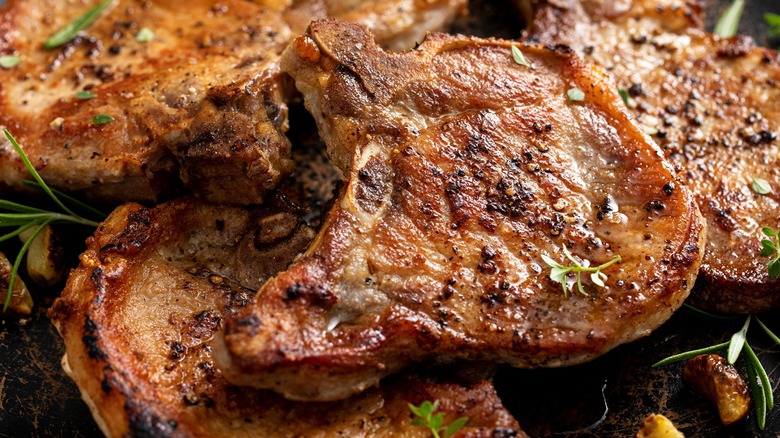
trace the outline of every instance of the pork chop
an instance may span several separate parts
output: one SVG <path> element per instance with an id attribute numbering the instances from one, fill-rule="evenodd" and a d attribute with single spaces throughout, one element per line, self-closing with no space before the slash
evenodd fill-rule
<path id="1" fill-rule="evenodd" d="M 192 1 L 183 10 L 179 1 L 116 0 L 85 32 L 60 47 L 47 50 L 42 47 L 49 36 L 97 5 L 97 1 L 9 0 L 0 10 L 0 55 L 16 55 L 22 59 L 17 66 L 0 69 L 0 125 L 12 131 L 49 185 L 106 202 L 155 201 L 186 188 L 202 198 L 219 203 L 256 204 L 291 171 L 290 144 L 284 133 L 287 128 L 287 104 L 292 90 L 278 68 L 278 56 L 296 32 L 303 31 L 311 18 L 329 13 L 378 24 L 377 14 L 402 11 L 397 20 L 380 26 L 390 45 L 421 38 L 424 31 L 419 25 L 446 26 L 466 0 L 416 1 L 364 1 L 314 0 L 293 4 L 289 1 L 252 2 L 248 0 Z M 19 190 L 27 171 L 9 144 L 3 142 L 0 146 L 0 184 Z M 95 122 L 95 116 L 101 114 L 112 117 L 108 123 Z M 76 98 L 78 92 L 88 92 L 88 98 Z"/>
<path id="2" fill-rule="evenodd" d="M 496 437 L 525 436 L 502 405 L 489 381 L 462 383 L 408 374 L 346 401 L 323 404 L 291 402 L 269 391 L 240 388 L 230 385 L 214 365 L 209 342 L 226 318 L 250 301 L 255 285 L 284 267 L 308 244 L 313 234 L 298 217 L 298 212 L 282 204 L 260 211 L 210 206 L 192 199 L 181 199 L 150 209 L 131 203 L 116 209 L 90 240 L 79 267 L 73 270 L 62 296 L 49 313 L 66 343 L 65 367 L 79 387 L 102 431 L 108 436 L 269 437 L 316 436 L 427 436 L 427 429 L 411 425 L 408 403 L 438 400 L 448 423 L 461 416 L 470 417 L 465 431 L 471 436 Z"/>
<path id="3" fill-rule="evenodd" d="M 691 193 L 680 185 L 657 147 L 630 118 L 606 73 L 583 64 L 567 50 L 528 45 L 521 47 L 530 68 L 512 61 L 511 42 L 431 34 L 413 51 L 392 54 L 379 49 L 366 27 L 339 21 L 317 21 L 283 53 L 282 68 L 293 76 L 336 164 L 346 175 L 345 185 L 311 247 L 290 268 L 268 281 L 251 303 L 226 322 L 223 336 L 215 339 L 215 357 L 226 377 L 234 383 L 272 389 L 292 399 L 329 400 L 347 397 L 412 364 L 484 359 L 522 367 L 554 367 L 584 362 L 650 332 L 668 318 L 687 296 L 699 264 L 702 224 Z M 609 276 L 602 289 L 583 276 L 584 293 L 564 294 L 542 257 L 546 255 L 566 265 L 563 248 L 595 267 L 620 255 L 622 262 L 603 270 Z M 577 88 L 585 95 L 581 102 L 567 99 L 567 91 Z"/>
<path id="4" fill-rule="evenodd" d="M 674 0 L 637 0 L 626 2 L 557 0 L 536 2 L 535 19 L 527 34 L 532 41 L 569 45 L 587 61 L 602 65 L 611 71 L 619 87 L 630 93 L 633 114 L 638 121 L 658 133 L 653 137 L 675 167 L 679 178 L 692 190 L 707 224 L 708 240 L 700 274 L 691 296 L 692 302 L 699 307 L 724 312 L 761 312 L 780 307 L 780 279 L 771 279 L 768 274 L 768 259 L 760 256 L 763 227 L 780 228 L 780 104 L 780 57 L 776 51 L 753 46 L 752 40 L 742 36 L 725 39 L 706 33 L 701 29 L 702 17 L 698 2 Z M 773 190 L 767 194 L 756 193 L 751 188 L 753 178 L 765 179 Z"/>

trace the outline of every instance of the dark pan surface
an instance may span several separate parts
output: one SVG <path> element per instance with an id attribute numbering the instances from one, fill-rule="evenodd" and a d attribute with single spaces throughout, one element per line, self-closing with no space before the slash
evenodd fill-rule
<path id="1" fill-rule="evenodd" d="M 680 379 L 682 364 L 675 364 L 659 369 L 651 369 L 650 364 L 669 355 L 722 342 L 741 327 L 743 319 L 727 322 L 714 322 L 682 310 L 660 329 L 647 338 L 622 347 L 591 363 L 571 368 L 547 370 L 500 370 L 496 382 L 502 399 L 530 436 L 630 437 L 635 434 L 643 419 L 648 413 L 664 413 L 690 437 L 780 437 L 780 407 L 769 413 L 766 431 L 758 432 L 752 415 L 745 421 L 729 428 L 720 427 L 716 412 L 707 403 L 684 387 Z M 0 437 L 89 437 L 101 435 L 76 387 L 61 370 L 62 342 L 45 314 L 53 295 L 39 292 L 36 313 L 24 326 L 14 322 L 0 322 Z M 471 16 L 461 20 L 454 30 L 460 33 L 511 38 L 520 36 L 523 24 L 508 1 L 477 0 L 472 2 Z M 761 15 L 765 12 L 780 13 L 780 3 L 776 0 L 748 0 L 739 32 L 753 36 L 759 44 L 780 46 L 780 40 L 770 41 Z M 780 398 L 780 347 L 773 348 L 754 323 L 748 338 L 764 364 L 774 385 L 776 398 Z M 709 0 L 708 16 L 710 28 L 730 0 Z M 292 130 L 309 131 L 313 129 L 309 118 L 297 111 L 293 113 Z M 301 157 L 308 156 L 320 146 L 303 135 L 296 142 Z M 302 198 L 317 199 L 327 196 L 329 188 L 318 193 L 314 190 L 326 185 L 313 184 L 302 187 Z M 762 320 L 776 332 L 780 332 L 780 313 L 762 315 Z M 318 178 L 323 174 L 320 169 L 303 169 L 302 173 Z"/>

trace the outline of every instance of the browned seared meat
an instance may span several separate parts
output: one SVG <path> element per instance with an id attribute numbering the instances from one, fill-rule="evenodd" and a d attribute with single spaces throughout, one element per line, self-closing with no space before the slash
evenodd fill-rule
<path id="1" fill-rule="evenodd" d="M 586 60 L 600 64 L 612 71 L 620 88 L 626 89 L 637 106 L 631 110 L 639 122 L 659 132 L 653 138 L 664 150 L 676 168 L 679 177 L 693 191 L 708 226 L 708 241 L 700 274 L 692 295 L 693 304 L 707 309 L 728 312 L 761 312 L 780 306 L 780 281 L 768 277 L 768 259 L 760 256 L 761 227 L 780 228 L 780 86 L 780 57 L 776 51 L 755 47 L 747 37 L 721 39 L 700 30 L 701 12 L 696 1 L 666 0 L 637 0 L 617 3 L 604 0 L 537 1 L 536 18 L 528 34 L 531 39 L 569 45 Z M 752 177 L 769 181 L 772 192 L 763 196 L 751 190 Z"/>
<path id="2" fill-rule="evenodd" d="M 0 12 L 0 54 L 15 54 L 23 59 L 15 68 L 0 70 L 0 124 L 13 132 L 47 183 L 64 190 L 81 192 L 102 201 L 154 200 L 184 184 L 205 198 L 218 202 L 255 203 L 292 169 L 288 141 L 281 132 L 286 128 L 286 107 L 282 99 L 284 92 L 277 64 L 278 52 L 292 35 L 278 13 L 254 2 L 242 0 L 188 2 L 184 14 L 179 1 L 116 1 L 83 35 L 56 49 L 44 50 L 43 43 L 57 30 L 74 20 L 99 2 L 9 0 Z M 0 176 L 5 184 L 16 187 L 26 175 L 23 165 L 9 144 L 0 149 Z M 154 40 L 147 42 L 136 41 L 142 27 L 154 31 Z M 96 114 L 109 114 L 115 120 L 102 126 L 91 121 Z M 96 96 L 92 99 L 76 99 L 78 91 L 88 91 Z"/>
<path id="3" fill-rule="evenodd" d="M 313 22 L 308 36 L 297 38 L 283 56 L 282 67 L 293 76 L 328 145 L 330 155 L 348 179 L 312 246 L 294 265 L 267 282 L 253 302 L 226 323 L 223 337 L 215 339 L 215 355 L 224 373 L 235 383 L 273 389 L 293 399 L 329 400 L 346 397 L 411 364 L 486 359 L 520 367 L 561 366 L 586 361 L 649 332 L 665 321 L 686 297 L 700 262 L 701 221 L 691 194 L 679 184 L 658 150 L 630 119 L 612 83 L 600 70 L 584 66 L 570 53 L 530 45 L 521 48 L 532 68 L 520 66 L 511 59 L 510 42 L 432 34 L 414 51 L 395 55 L 378 49 L 366 28 L 341 21 Z M 541 257 L 545 254 L 565 264 L 562 247 L 597 266 L 619 255 L 623 262 L 605 269 L 608 279 L 599 289 L 583 274 L 585 295 L 574 292 L 566 298 Z M 569 101 L 566 92 L 574 87 L 584 92 L 584 101 Z"/>
<path id="4" fill-rule="evenodd" d="M 447 423 L 462 415 L 470 418 L 466 430 L 473 436 L 524 436 L 508 412 L 503 407 L 491 384 L 485 381 L 465 385 L 406 375 L 351 399 L 329 404 L 292 403 L 270 392 L 230 386 L 214 364 L 209 342 L 224 320 L 250 300 L 253 292 L 242 286 L 244 277 L 259 283 L 290 262 L 309 242 L 312 234 L 290 209 L 258 211 L 212 207 L 189 198 L 148 209 L 131 203 L 116 210 L 90 240 L 79 267 L 73 271 L 61 298 L 56 302 L 50 314 L 66 343 L 65 365 L 80 388 L 102 430 L 109 436 L 274 437 L 321 436 L 429 436 L 426 429 L 410 425 L 409 403 L 439 400 Z"/>
<path id="5" fill-rule="evenodd" d="M 98 1 L 9 0 L 0 10 L 0 55 L 18 55 L 22 60 L 16 67 L 0 70 L 0 126 L 10 128 L 48 184 L 66 191 L 78 191 L 94 199 L 110 202 L 129 200 L 151 201 L 186 188 L 208 200 L 222 203 L 255 204 L 292 169 L 289 142 L 286 137 L 288 87 L 278 68 L 278 56 L 297 30 L 303 32 L 311 17 L 331 13 L 378 25 L 390 45 L 421 38 L 427 25 L 446 26 L 466 0 L 330 2 L 311 0 L 287 9 L 291 1 L 255 2 L 247 0 L 205 1 L 180 2 L 128 0 L 114 2 L 86 32 L 59 48 L 44 50 L 43 45 L 49 36 L 96 5 Z M 0 143 L 0 185 L 18 188 L 27 171 L 9 144 Z M 106 124 L 95 124 L 92 118 L 98 114 L 109 114 L 114 120 Z M 155 37 L 146 43 L 137 40 L 143 29 L 152 31 Z M 376 17 L 402 11 L 395 22 L 383 22 Z M 74 95 L 87 90 L 96 97 L 82 100 Z"/>

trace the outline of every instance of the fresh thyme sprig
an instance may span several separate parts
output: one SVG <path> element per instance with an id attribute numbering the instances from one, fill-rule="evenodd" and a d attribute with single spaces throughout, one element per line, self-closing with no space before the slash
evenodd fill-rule
<path id="1" fill-rule="evenodd" d="M 745 366 L 748 376 L 747 382 L 753 399 L 757 424 L 761 430 L 765 429 L 767 412 L 774 407 L 773 389 L 768 374 L 747 340 L 747 332 L 751 321 L 754 320 L 775 343 L 780 345 L 780 340 L 756 315 L 748 315 L 742 328 L 737 332 L 733 334 L 729 341 L 700 349 L 692 350 L 674 355 L 661 360 L 651 366 L 654 368 L 689 359 L 702 354 L 715 353 L 720 351 L 727 350 L 727 362 L 733 365 L 741 353 L 745 352 Z M 703 315 L 707 315 L 706 311 L 702 313 Z"/>
<path id="2" fill-rule="evenodd" d="M 37 235 L 45 229 L 47 225 L 66 223 L 96 227 L 100 224 L 95 220 L 102 220 L 106 217 L 102 212 L 54 189 L 48 187 L 36 170 L 14 137 L 5 129 L 4 134 L 21 158 L 25 166 L 35 180 L 25 180 L 24 185 L 42 190 L 58 206 L 61 212 L 50 211 L 0 199 L 0 228 L 16 227 L 16 229 L 0 236 L 0 243 L 17 236 L 30 229 L 34 229 L 32 233 L 25 241 L 15 259 L 11 272 L 3 309 L 4 313 L 10 305 L 13 288 L 21 262 L 29 247 Z M 77 209 L 84 210 L 96 219 L 92 220 L 75 213 L 66 203 Z"/>
<path id="3" fill-rule="evenodd" d="M 762 231 L 765 236 L 769 237 L 769 239 L 763 239 L 761 242 L 762 248 L 759 254 L 764 257 L 771 257 L 768 266 L 768 273 L 770 278 L 774 279 L 780 276 L 780 230 L 776 231 L 768 227 L 763 227 Z"/>
<path id="4" fill-rule="evenodd" d="M 552 268 L 549 276 L 551 280 L 561 284 L 563 289 L 564 297 L 568 297 L 569 288 L 567 282 L 567 277 L 569 273 L 575 273 L 577 289 L 582 295 L 588 295 L 582 284 L 581 274 L 584 272 L 589 272 L 591 281 L 598 287 L 605 287 L 604 281 L 608 278 L 601 270 L 621 261 L 621 257 L 617 255 L 607 262 L 595 267 L 590 267 L 590 260 L 585 260 L 581 263 L 575 259 L 566 247 L 563 244 L 562 247 L 565 257 L 570 260 L 571 266 L 565 266 L 544 254 L 541 256 L 544 262 Z"/>
<path id="5" fill-rule="evenodd" d="M 766 12 L 763 16 L 766 23 L 770 28 L 769 32 L 770 36 L 777 37 L 775 36 L 780 36 L 780 14 L 770 13 Z"/>
<path id="6" fill-rule="evenodd" d="M 408 406 L 412 413 L 418 417 L 411 420 L 411 424 L 416 426 L 427 427 L 431 432 L 434 438 L 449 438 L 465 426 L 468 421 L 468 417 L 461 417 L 455 420 L 447 426 L 443 426 L 444 417 L 443 413 L 434 414 L 438 407 L 439 401 L 437 400 L 432 403 L 426 400 L 422 402 L 420 406 L 415 406 L 409 402 Z"/>

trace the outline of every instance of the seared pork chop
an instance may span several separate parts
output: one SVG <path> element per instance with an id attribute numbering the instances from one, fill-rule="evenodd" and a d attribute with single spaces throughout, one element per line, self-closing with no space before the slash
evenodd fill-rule
<path id="1" fill-rule="evenodd" d="M 209 206 L 193 199 L 182 199 L 149 209 L 131 203 L 118 208 L 90 239 L 80 265 L 71 274 L 64 292 L 49 314 L 66 342 L 65 365 L 89 404 L 100 427 L 107 436 L 276 437 L 313 436 L 427 436 L 427 429 L 410 425 L 409 402 L 418 405 L 425 400 L 439 400 L 448 423 L 461 416 L 470 417 L 466 430 L 472 436 L 524 436 L 487 381 L 462 384 L 406 375 L 349 400 L 325 404 L 290 402 L 271 392 L 231 386 L 214 365 L 209 342 L 223 321 L 252 298 L 252 287 L 285 266 L 308 244 L 313 234 L 298 218 L 296 211 L 281 207 L 259 211 Z"/>
<path id="2" fill-rule="evenodd" d="M 82 34 L 60 47 L 45 51 L 43 46 L 48 37 L 96 5 L 96 1 L 9 0 L 0 10 L 0 55 L 18 55 L 22 61 L 14 67 L 0 70 L 0 125 L 12 131 L 48 184 L 66 191 L 76 191 L 99 201 L 151 201 L 186 188 L 208 200 L 223 203 L 256 204 L 291 171 L 290 144 L 283 132 L 287 129 L 286 105 L 290 90 L 278 69 L 278 56 L 297 30 L 302 32 L 312 17 L 331 13 L 376 24 L 378 11 L 404 12 L 398 20 L 380 26 L 390 45 L 423 37 L 418 23 L 446 26 L 466 0 L 364 2 L 312 0 L 291 6 L 289 1 L 255 2 L 246 0 L 206 1 L 181 2 L 128 0 L 116 1 Z M 8 143 L 0 144 L 0 183 L 17 189 L 27 174 L 21 161 Z M 114 121 L 100 125 L 92 120 L 98 114 L 110 115 Z M 151 41 L 139 40 L 142 30 L 154 32 Z M 75 94 L 87 90 L 95 98 L 79 99 Z"/>
<path id="3" fill-rule="evenodd" d="M 569 45 L 587 61 L 600 64 L 612 72 L 620 88 L 627 90 L 633 102 L 631 111 L 639 122 L 658 132 L 654 138 L 675 166 L 678 176 L 693 192 L 708 226 L 708 239 L 701 271 L 691 296 L 693 304 L 707 309 L 728 312 L 762 312 L 780 306 L 780 280 L 768 277 L 768 259 L 760 256 L 762 235 L 761 227 L 780 228 L 780 86 L 780 57 L 776 51 L 753 46 L 750 38 L 739 36 L 726 40 L 701 31 L 701 10 L 696 2 L 675 0 L 637 0 L 617 3 L 604 0 L 537 1 L 535 19 L 528 33 L 530 40 Z M 767 194 L 758 194 L 751 190 L 752 178 L 765 179 L 773 190 Z"/>
<path id="4" fill-rule="evenodd" d="M 398 54 L 381 51 L 365 27 L 340 21 L 317 21 L 284 52 L 282 65 L 294 78 L 318 124 L 332 159 L 346 174 L 345 184 L 315 241 L 302 258 L 267 282 L 254 301 L 225 323 L 224 335 L 215 339 L 215 356 L 223 372 L 233 383 L 273 389 L 292 399 L 333 400 L 358 392 L 411 364 L 486 359 L 519 367 L 560 366 L 587 361 L 620 344 L 644 336 L 667 319 L 687 296 L 700 262 L 701 220 L 691 194 L 678 181 L 656 147 L 630 118 L 611 81 L 599 70 L 584 66 L 573 53 L 530 45 L 521 47 L 530 68 L 512 61 L 511 42 L 431 34 L 413 51 Z M 584 293 L 563 294 L 561 285 L 552 281 L 544 254 L 566 265 L 563 248 L 596 266 L 620 256 L 623 261 L 604 270 L 608 277 L 601 289 L 583 274 Z M 566 91 L 575 88 L 585 93 L 582 101 L 568 100 Z"/>

